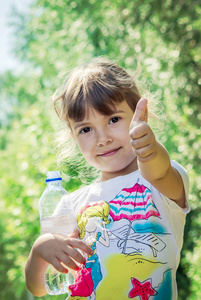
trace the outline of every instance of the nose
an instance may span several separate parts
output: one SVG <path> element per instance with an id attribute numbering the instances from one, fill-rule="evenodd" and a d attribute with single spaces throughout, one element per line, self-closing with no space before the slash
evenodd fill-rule
<path id="1" fill-rule="evenodd" d="M 110 144 L 113 140 L 112 136 L 111 136 L 107 130 L 103 129 L 100 128 L 97 133 L 97 146 L 100 147 Z"/>

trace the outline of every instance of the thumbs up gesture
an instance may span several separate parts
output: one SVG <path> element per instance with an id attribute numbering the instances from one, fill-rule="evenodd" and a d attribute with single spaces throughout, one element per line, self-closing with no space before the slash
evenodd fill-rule
<path id="1" fill-rule="evenodd" d="M 156 156 L 157 148 L 157 144 L 154 133 L 148 123 L 148 106 L 147 108 L 148 103 L 147 99 L 143 98 L 141 98 L 137 104 L 136 109 L 134 113 L 132 121 L 131 121 L 129 134 L 131 139 L 131 145 L 133 148 L 133 150 L 137 156 L 138 162 L 143 163 L 147 162 L 151 160 Z"/>

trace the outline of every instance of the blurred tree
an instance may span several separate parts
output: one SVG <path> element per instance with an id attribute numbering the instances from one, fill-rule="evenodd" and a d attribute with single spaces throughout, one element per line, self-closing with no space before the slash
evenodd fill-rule
<path id="1" fill-rule="evenodd" d="M 1 104 L 6 103 L 6 109 L 0 115 L 0 162 L 1 166 L 0 191 L 1 214 L 0 219 L 1 238 L 0 247 L 2 255 L 0 259 L 0 269 L 5 276 L 0 278 L 0 300 L 28 298 L 23 275 L 24 264 L 33 243 L 39 233 L 39 223 L 37 203 L 44 188 L 45 171 L 56 168 L 56 151 L 53 142 L 58 122 L 51 106 L 51 96 L 57 87 L 61 85 L 64 75 L 77 65 L 90 60 L 93 56 L 106 55 L 111 58 L 131 72 L 135 71 L 137 58 L 141 64 L 142 74 L 139 80 L 164 104 L 163 117 L 165 121 L 165 129 L 159 137 L 169 150 L 172 159 L 175 159 L 188 169 L 191 183 L 190 198 L 192 210 L 187 219 L 185 241 L 178 275 L 179 291 L 179 299 L 197 300 L 201 298 L 200 284 L 201 280 L 201 243 L 199 236 L 201 221 L 201 206 L 197 200 L 200 198 L 201 180 L 200 147 L 201 149 L 201 106 L 200 102 L 201 82 L 201 54 L 199 50 L 201 45 L 201 6 L 198 0 L 185 1 L 181 0 L 171 1 L 148 0 L 143 2 L 139 0 L 125 2 L 118 0 L 104 1 L 37 0 L 32 6 L 28 15 L 15 14 L 13 21 L 16 31 L 15 51 L 18 57 L 27 64 L 23 72 L 19 74 L 5 73 L 0 84 L 1 92 Z M 69 191 L 77 188 L 82 182 L 67 177 L 66 187 Z M 42 299 L 52 299 L 49 295 Z M 55 298 L 64 299 L 63 295 Z"/>

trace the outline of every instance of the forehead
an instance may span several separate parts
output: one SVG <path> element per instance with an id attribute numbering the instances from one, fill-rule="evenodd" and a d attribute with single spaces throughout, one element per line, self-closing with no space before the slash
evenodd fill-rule
<path id="1" fill-rule="evenodd" d="M 110 106 L 110 111 L 107 115 L 101 113 L 92 107 L 88 107 L 88 108 L 83 119 L 81 120 L 75 121 L 77 120 L 71 119 L 69 120 L 70 126 L 75 129 L 79 127 L 83 126 L 91 122 L 95 122 L 95 123 L 100 120 L 109 119 L 107 118 L 116 114 L 122 114 L 130 117 L 133 113 L 133 112 L 125 100 L 120 103 L 114 103 L 114 104 L 111 108 Z"/>
<path id="2" fill-rule="evenodd" d="M 92 118 L 90 117 L 94 117 L 96 118 L 98 116 L 103 117 L 107 117 L 112 115 L 118 112 L 123 112 L 128 106 L 126 102 L 127 101 L 122 101 L 124 102 L 118 103 L 113 102 L 112 104 L 108 104 L 105 108 L 106 108 L 106 111 L 103 111 L 103 112 L 98 109 L 93 107 L 94 106 L 88 106 L 86 110 L 85 109 L 85 114 L 83 120 L 86 120 Z"/>
<path id="3" fill-rule="evenodd" d="M 114 108 L 115 104 L 124 101 L 125 98 L 122 89 L 112 76 L 107 76 L 103 77 L 104 73 L 103 75 L 100 71 L 89 75 L 85 70 L 84 74 L 79 74 L 79 79 L 78 77 L 71 79 L 68 85 L 68 89 L 66 90 L 65 97 L 67 105 L 67 113 L 69 118 L 77 121 L 81 121 L 85 118 L 85 114 L 87 114 L 89 107 L 93 107 L 95 110 L 104 115 L 108 115 L 112 113 Z M 93 74 L 94 78 L 91 78 Z"/>

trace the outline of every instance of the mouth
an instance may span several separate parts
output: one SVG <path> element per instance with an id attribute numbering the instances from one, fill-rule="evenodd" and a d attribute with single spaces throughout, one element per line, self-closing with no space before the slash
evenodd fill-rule
<path id="1" fill-rule="evenodd" d="M 114 155 L 122 148 L 120 147 L 118 148 L 113 149 L 106 151 L 105 151 L 97 155 L 97 156 L 106 157 Z"/>

